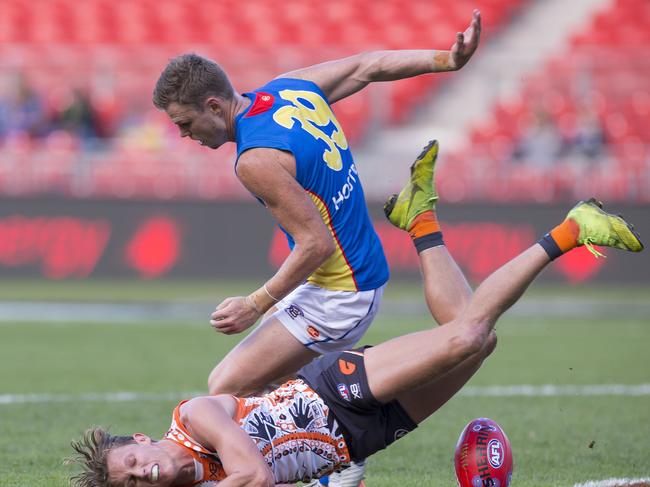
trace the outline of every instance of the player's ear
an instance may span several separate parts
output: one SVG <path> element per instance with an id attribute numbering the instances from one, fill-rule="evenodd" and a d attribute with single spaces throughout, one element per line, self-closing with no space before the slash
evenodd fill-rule
<path id="1" fill-rule="evenodd" d="M 135 433 L 134 432 L 133 437 L 136 442 L 137 443 L 141 445 L 148 445 L 152 443 L 152 441 L 150 437 L 142 433 Z"/>
<path id="2" fill-rule="evenodd" d="M 216 97 L 208 97 L 205 102 L 205 109 L 216 115 L 221 115 L 223 112 L 223 106 L 224 100 Z"/>

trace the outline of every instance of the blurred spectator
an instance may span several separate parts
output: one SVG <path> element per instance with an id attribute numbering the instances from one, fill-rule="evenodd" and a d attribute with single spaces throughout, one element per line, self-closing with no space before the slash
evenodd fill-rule
<path id="1" fill-rule="evenodd" d="M 607 141 L 604 128 L 597 115 L 591 107 L 587 105 L 583 105 L 578 114 L 575 131 L 570 136 L 567 141 L 567 155 L 572 158 L 578 158 L 583 162 L 596 163 L 601 161 L 607 157 Z"/>
<path id="2" fill-rule="evenodd" d="M 31 86 L 25 76 L 19 74 L 16 78 L 4 110 L 6 119 L 6 136 L 19 135 L 24 132 L 32 138 L 39 138 L 45 136 L 49 132 L 51 127 L 49 121 L 42 99 Z"/>
<path id="3" fill-rule="evenodd" d="M 70 98 L 57 117 L 56 122 L 57 128 L 64 130 L 80 138 L 83 145 L 89 149 L 96 148 L 100 141 L 105 136 L 100 129 L 99 117 L 90 100 L 88 94 L 79 89 L 73 89 L 70 94 Z"/>
<path id="4" fill-rule="evenodd" d="M 517 160 L 533 165 L 540 168 L 545 168 L 553 165 L 562 154 L 564 146 L 564 139 L 551 115 L 547 111 L 539 107 L 533 112 L 529 125 L 525 129 L 523 134 L 520 139 L 516 142 L 513 157 Z"/>
<path id="5" fill-rule="evenodd" d="M 0 145 L 6 137 L 9 131 L 10 127 L 10 104 L 8 96 L 4 96 L 0 94 Z"/>
<path id="6" fill-rule="evenodd" d="M 136 151 L 157 151 L 164 150 L 169 144 L 169 140 L 175 140 L 170 137 L 169 130 L 169 125 L 166 120 L 161 120 L 160 114 L 149 109 L 149 107 L 138 107 L 136 103 L 123 117 L 117 132 L 117 138 L 116 143 L 119 148 L 123 150 Z"/>

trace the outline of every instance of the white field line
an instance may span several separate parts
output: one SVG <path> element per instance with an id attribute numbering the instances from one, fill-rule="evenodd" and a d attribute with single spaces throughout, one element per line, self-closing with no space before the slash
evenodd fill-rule
<path id="1" fill-rule="evenodd" d="M 466 387 L 460 391 L 459 395 L 470 396 L 490 396 L 509 397 L 520 396 L 541 397 L 546 396 L 550 397 L 567 396 L 641 396 L 650 395 L 650 384 L 622 385 L 624 384 L 604 384 L 602 385 L 523 385 L 501 386 Z"/>
<path id="2" fill-rule="evenodd" d="M 64 394 L 50 394 L 46 393 L 42 394 L 35 393 L 31 394 L 8 394 L 0 395 L 0 405 L 19 404 L 24 404 L 29 403 L 36 404 L 55 403 L 78 402 L 122 402 L 147 401 L 178 400 L 207 394 L 207 391 L 201 392 L 196 391 L 183 393 L 181 392 L 171 393 L 118 392 L 98 393 Z"/>
<path id="3" fill-rule="evenodd" d="M 478 386 L 469 386 L 460 391 L 459 395 L 471 397 L 549 397 L 572 396 L 645 396 L 650 395 L 650 384 L 625 385 L 621 384 L 611 384 L 607 385 L 546 385 Z M 177 400 L 206 394 L 205 390 L 185 392 L 151 393 L 139 392 L 119 392 L 68 394 L 8 394 L 0 395 L 0 405 L 34 403 L 95 402 L 119 402 Z"/>
<path id="4" fill-rule="evenodd" d="M 591 481 L 585 483 L 577 484 L 572 487 L 618 487 L 631 486 L 641 487 L 650 485 L 650 477 L 646 478 L 639 478 L 635 479 L 621 478 L 615 478 L 603 480 Z"/>

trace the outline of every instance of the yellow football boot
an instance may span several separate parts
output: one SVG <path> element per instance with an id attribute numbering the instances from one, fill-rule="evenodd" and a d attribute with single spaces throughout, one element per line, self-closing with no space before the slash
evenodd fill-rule
<path id="1" fill-rule="evenodd" d="M 585 201 L 581 201 L 568 213 L 566 218 L 575 221 L 579 226 L 578 245 L 585 245 L 596 257 L 604 255 L 592 247 L 595 245 L 616 248 L 639 253 L 644 247 L 637 232 L 635 231 L 633 226 L 625 221 L 622 216 L 609 214 L 604 211 L 602 203 L 594 198 Z"/>
<path id="2" fill-rule="evenodd" d="M 434 209 L 438 197 L 435 187 L 434 177 L 435 165 L 438 153 L 438 144 L 437 140 L 431 140 L 424 148 L 411 167 L 411 175 L 409 181 L 399 194 L 392 195 L 384 205 L 384 212 L 389 221 L 398 228 L 408 231 L 415 217 L 428 210 Z"/>

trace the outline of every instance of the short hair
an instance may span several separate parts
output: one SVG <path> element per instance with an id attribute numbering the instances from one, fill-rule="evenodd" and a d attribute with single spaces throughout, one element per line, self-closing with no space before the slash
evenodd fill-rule
<path id="1" fill-rule="evenodd" d="M 217 63 L 193 53 L 178 56 L 172 59 L 162 72 L 156 84 L 153 94 L 153 103 L 158 109 L 166 110 L 169 105 L 174 102 L 185 105 L 191 105 L 199 109 L 203 108 L 202 103 L 209 95 L 229 100 L 234 96 L 234 89 L 226 73 Z"/>
<path id="2" fill-rule="evenodd" d="M 135 443 L 133 436 L 116 436 L 110 435 L 107 431 L 100 427 L 94 427 L 85 431 L 80 440 L 71 442 L 71 447 L 75 450 L 76 454 L 64 461 L 68 464 L 74 463 L 82 465 L 83 470 L 79 473 L 71 478 L 71 485 L 78 487 L 109 487 L 107 460 L 107 455 L 111 449 Z"/>

